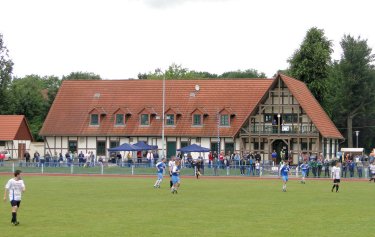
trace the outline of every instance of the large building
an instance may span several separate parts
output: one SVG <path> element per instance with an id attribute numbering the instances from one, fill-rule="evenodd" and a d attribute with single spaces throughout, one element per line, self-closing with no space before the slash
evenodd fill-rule
<path id="1" fill-rule="evenodd" d="M 167 158 L 176 154 L 177 149 L 193 143 L 215 150 L 227 152 L 259 152 L 265 160 L 270 160 L 272 151 L 280 152 L 283 148 L 296 162 L 300 153 L 305 152 L 316 155 L 321 153 L 332 158 L 338 149 L 339 142 L 343 137 L 303 82 L 280 74 L 271 79 L 215 79 L 193 80 L 165 80 L 164 125 L 163 127 L 163 80 L 107 80 L 85 81 L 64 81 L 51 108 L 40 133 L 45 139 L 45 151 L 52 154 L 69 151 L 93 151 L 99 156 L 108 156 L 107 149 L 123 143 L 134 143 L 144 141 L 151 145 L 158 145 L 161 154 L 162 132 L 164 126 L 164 141 Z"/>

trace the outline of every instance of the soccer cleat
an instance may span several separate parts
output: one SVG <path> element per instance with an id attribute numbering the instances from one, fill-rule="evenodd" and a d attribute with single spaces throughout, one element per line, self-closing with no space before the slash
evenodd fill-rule
<path id="1" fill-rule="evenodd" d="M 19 225 L 19 223 L 20 222 L 16 221 L 11 223 L 15 226 Z"/>

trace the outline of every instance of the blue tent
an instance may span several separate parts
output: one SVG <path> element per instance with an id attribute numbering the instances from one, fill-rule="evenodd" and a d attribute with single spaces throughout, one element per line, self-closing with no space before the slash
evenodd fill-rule
<path id="1" fill-rule="evenodd" d="M 155 150 L 159 147 L 157 146 L 149 145 L 142 141 L 140 141 L 134 144 L 133 145 L 139 148 L 141 148 L 141 150 Z"/>
<path id="2" fill-rule="evenodd" d="M 122 151 L 137 151 L 142 150 L 142 149 L 134 145 L 128 144 L 129 143 L 124 143 L 120 145 L 120 146 L 112 148 L 110 148 L 107 150 L 111 152 Z"/>
<path id="3" fill-rule="evenodd" d="M 209 148 L 205 148 L 200 146 L 196 144 L 191 144 L 191 145 L 184 147 L 180 149 L 177 150 L 183 152 L 185 153 L 190 152 L 209 152 L 210 150 Z"/>

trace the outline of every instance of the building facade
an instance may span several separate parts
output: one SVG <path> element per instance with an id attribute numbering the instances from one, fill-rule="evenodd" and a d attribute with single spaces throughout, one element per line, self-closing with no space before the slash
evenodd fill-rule
<path id="1" fill-rule="evenodd" d="M 53 154 L 69 152 L 92 151 L 99 156 L 108 156 L 107 149 L 126 143 L 134 143 L 141 141 L 158 146 L 161 156 L 163 143 L 168 159 L 179 148 L 195 143 L 212 150 L 234 153 L 257 152 L 266 160 L 270 160 L 273 149 L 280 155 L 282 150 L 296 162 L 301 153 L 333 157 L 338 149 L 339 142 L 343 137 L 308 89 L 305 84 L 295 79 L 279 74 L 273 79 L 215 79 L 193 80 L 167 80 L 164 87 L 165 101 L 163 107 L 163 84 L 161 80 L 112 80 L 90 81 L 64 81 L 51 108 L 40 133 L 45 139 L 44 151 Z M 162 143 L 163 129 L 165 139 Z"/>
<path id="2" fill-rule="evenodd" d="M 33 137 L 30 131 L 26 118 L 22 115 L 0 115 L 0 151 L 7 151 L 10 155 L 11 159 L 18 159 L 23 158 L 24 152 L 30 149 L 30 145 L 33 140 Z"/>

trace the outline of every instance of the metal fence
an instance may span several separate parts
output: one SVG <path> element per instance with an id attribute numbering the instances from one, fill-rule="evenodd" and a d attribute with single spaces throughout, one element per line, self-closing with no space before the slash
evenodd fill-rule
<path id="1" fill-rule="evenodd" d="M 98 162 L 94 163 L 69 163 L 65 162 L 61 163 L 54 162 L 48 163 L 37 163 L 33 162 L 27 163 L 23 161 L 19 162 L 15 161 L 6 161 L 0 163 L 0 173 L 13 172 L 17 169 L 21 169 L 23 173 L 56 174 L 96 174 L 131 175 L 156 175 L 156 168 L 154 164 L 146 163 L 129 163 L 125 162 L 115 163 L 102 163 Z M 200 170 L 201 174 L 205 176 L 248 176 L 277 177 L 279 174 L 279 166 L 273 166 L 269 164 L 262 164 L 258 170 L 254 166 L 244 165 L 216 166 L 205 164 Z M 358 170 L 358 169 L 342 171 L 342 178 L 367 178 L 370 176 L 368 167 L 366 164 L 362 169 Z M 309 169 L 308 178 L 330 178 L 330 167 L 327 172 L 323 167 L 321 170 L 317 169 Z M 188 176 L 195 176 L 197 168 L 193 165 L 189 164 L 183 164 L 181 171 L 181 175 Z M 301 171 L 295 166 L 291 166 L 291 177 L 301 177 Z"/>

